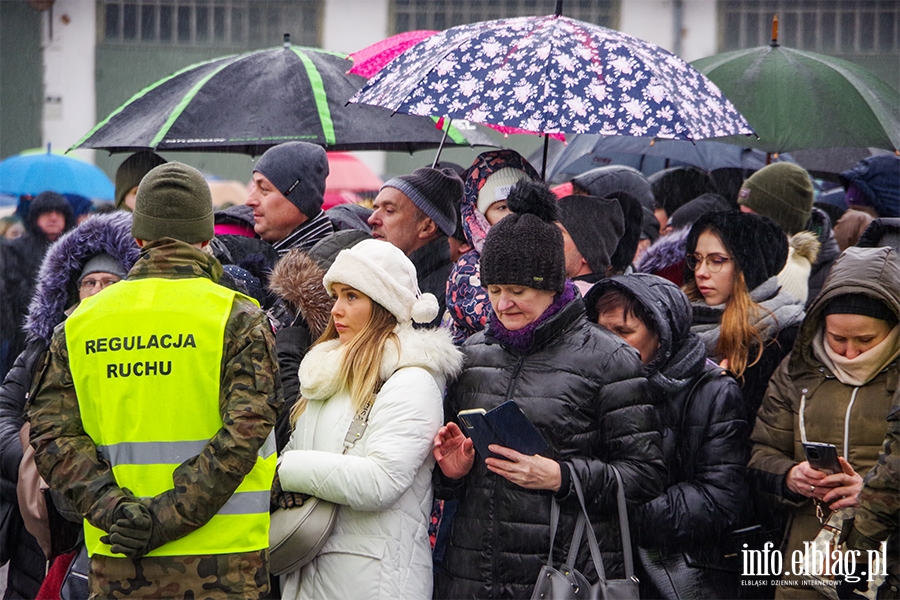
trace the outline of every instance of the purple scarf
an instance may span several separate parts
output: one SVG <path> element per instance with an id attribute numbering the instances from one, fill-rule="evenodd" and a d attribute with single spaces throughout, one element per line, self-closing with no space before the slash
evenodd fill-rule
<path id="1" fill-rule="evenodd" d="M 551 304 L 539 317 L 522 329 L 515 331 L 508 331 L 493 311 L 490 316 L 489 327 L 489 335 L 506 347 L 519 354 L 526 354 L 532 347 L 536 330 L 543 323 L 556 314 L 576 298 L 576 287 L 570 280 L 566 280 L 565 288 L 562 294 L 557 294 Z"/>

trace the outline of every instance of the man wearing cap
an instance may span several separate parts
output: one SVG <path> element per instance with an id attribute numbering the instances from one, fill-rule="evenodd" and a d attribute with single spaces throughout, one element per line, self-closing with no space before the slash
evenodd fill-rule
<path id="1" fill-rule="evenodd" d="M 625 230 L 623 211 L 617 200 L 584 195 L 571 195 L 558 200 L 559 219 L 557 223 L 563 234 L 566 269 L 566 277 L 573 280 L 583 297 L 595 283 L 611 274 L 611 258 Z"/>
<path id="2" fill-rule="evenodd" d="M 307 250 L 335 230 L 322 209 L 326 178 L 330 172 L 326 152 L 319 146 L 304 142 L 288 142 L 271 148 L 262 155 L 254 168 L 251 191 L 245 204 L 253 209 L 254 229 L 258 236 L 274 246 L 280 257 L 293 248 Z"/>
<path id="3" fill-rule="evenodd" d="M 115 177 L 115 208 L 133 212 L 138 187 L 142 178 L 152 169 L 167 162 L 160 155 L 148 150 L 134 153 L 123 161 L 117 169 Z"/>
<path id="4" fill-rule="evenodd" d="M 412 174 L 391 179 L 384 184 L 374 202 L 374 211 L 368 221 L 374 237 L 391 243 L 404 252 L 416 267 L 419 288 L 423 292 L 432 293 L 439 301 L 439 314 L 430 326 L 438 326 L 446 306 L 446 286 L 452 267 L 448 237 L 454 235 L 457 219 L 457 207 L 463 196 L 463 182 L 452 169 L 440 170 L 426 167 L 418 169 Z"/>
<path id="5" fill-rule="evenodd" d="M 84 517 L 84 541 L 91 557 L 90 586 L 92 597 L 154 597 L 255 598 L 269 591 L 267 558 L 270 490 L 275 468 L 273 427 L 281 399 L 272 335 L 265 315 L 251 299 L 215 283 L 223 271 L 217 260 L 202 250 L 213 236 L 213 212 L 209 189 L 198 170 L 173 161 L 149 171 L 139 185 L 131 231 L 142 251 L 126 280 L 84 301 L 54 334 L 47 359 L 36 378 L 36 390 L 27 410 L 38 469 L 49 485 L 67 496 Z"/>
<path id="6" fill-rule="evenodd" d="M 824 211 L 813 207 L 814 191 L 811 179 L 806 170 L 795 164 L 784 162 L 777 162 L 760 169 L 744 182 L 739 192 L 737 200 L 741 211 L 759 214 L 777 223 L 791 240 L 789 257 L 783 272 L 779 274 L 779 283 L 798 289 L 791 293 L 801 299 L 806 292 L 806 306 L 810 305 L 821 289 L 827 275 L 840 250 L 834 237 L 832 223 Z M 803 236 L 794 238 L 800 231 L 811 231 L 817 236 L 819 244 L 817 255 L 804 249 Z M 801 291 L 795 281 L 795 272 L 802 272 L 806 280 L 806 289 Z M 813 260 L 808 260 L 808 256 L 814 256 Z"/>

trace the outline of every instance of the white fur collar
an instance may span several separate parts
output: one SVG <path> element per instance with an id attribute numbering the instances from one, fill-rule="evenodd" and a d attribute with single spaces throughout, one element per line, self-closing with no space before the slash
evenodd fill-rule
<path id="1" fill-rule="evenodd" d="M 386 381 L 396 370 L 405 367 L 419 367 L 427 370 L 440 379 L 452 379 L 460 372 L 463 361 L 463 355 L 452 343 L 449 333 L 443 329 L 413 329 L 409 324 L 395 328 L 399 343 L 388 341 L 383 356 L 380 372 L 382 379 Z M 343 382 L 338 378 L 343 349 L 338 339 L 318 344 L 309 350 L 299 367 L 299 376 L 302 396 L 311 400 L 324 400 L 338 393 L 343 386 Z"/>

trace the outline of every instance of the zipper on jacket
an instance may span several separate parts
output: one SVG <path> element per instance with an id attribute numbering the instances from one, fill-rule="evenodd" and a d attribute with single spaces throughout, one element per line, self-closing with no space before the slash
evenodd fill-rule
<path id="1" fill-rule="evenodd" d="M 494 479 L 493 491 L 494 505 L 494 515 L 492 519 L 492 550 L 491 555 L 492 593 L 493 598 L 499 598 L 499 586 L 497 578 L 497 561 L 499 537 L 497 507 L 498 492 L 501 478 L 498 474 Z M 505 397 L 505 401 L 510 400 L 516 386 L 517 379 L 525 360 L 525 355 L 519 357 L 516 365 L 512 373 L 511 379 Z"/>

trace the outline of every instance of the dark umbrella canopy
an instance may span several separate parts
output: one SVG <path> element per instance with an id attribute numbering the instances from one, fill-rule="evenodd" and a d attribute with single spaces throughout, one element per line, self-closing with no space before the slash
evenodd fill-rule
<path id="1" fill-rule="evenodd" d="M 724 53 L 694 61 L 690 63 L 716 84 L 746 118 L 760 139 L 742 138 L 734 142 L 773 153 L 813 148 L 834 147 L 872 147 L 888 149 L 900 148 L 900 94 L 871 72 L 850 62 L 823 55 L 780 46 L 776 42 L 768 46 Z"/>
<path id="2" fill-rule="evenodd" d="M 286 44 L 280 48 L 218 58 L 185 68 L 147 87 L 117 109 L 74 146 L 124 152 L 150 148 L 159 151 L 222 151 L 259 155 L 270 147 L 288 141 L 304 141 L 320 145 L 329 150 L 394 150 L 411 151 L 439 146 L 443 134 L 433 119 L 400 115 L 391 116 L 390 111 L 372 106 L 346 105 L 347 100 L 366 82 L 362 77 L 346 73 L 353 65 L 344 55 Z M 446 143 L 452 145 L 492 145 L 490 139 L 479 132 L 450 129 Z"/>

